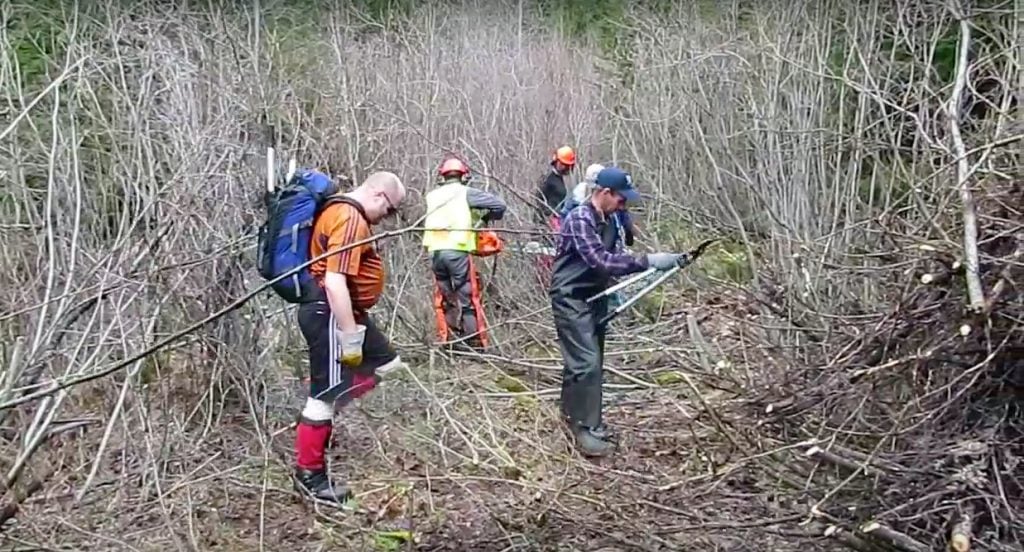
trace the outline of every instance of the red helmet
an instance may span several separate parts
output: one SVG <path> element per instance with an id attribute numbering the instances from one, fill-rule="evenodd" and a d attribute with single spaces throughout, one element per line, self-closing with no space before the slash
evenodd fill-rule
<path id="1" fill-rule="evenodd" d="M 469 173 L 469 169 L 462 161 L 457 158 L 449 158 L 442 163 L 438 171 L 441 176 L 445 176 L 452 173 L 456 173 L 460 176 L 464 176 Z"/>

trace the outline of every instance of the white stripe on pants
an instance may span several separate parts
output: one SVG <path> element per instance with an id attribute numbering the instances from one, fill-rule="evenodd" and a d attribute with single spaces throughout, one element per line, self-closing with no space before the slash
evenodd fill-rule
<path id="1" fill-rule="evenodd" d="M 342 383 L 342 366 L 341 362 L 342 352 L 341 344 L 339 338 L 339 332 L 333 312 L 329 310 L 329 349 L 331 362 L 328 369 L 328 390 L 334 388 Z"/>

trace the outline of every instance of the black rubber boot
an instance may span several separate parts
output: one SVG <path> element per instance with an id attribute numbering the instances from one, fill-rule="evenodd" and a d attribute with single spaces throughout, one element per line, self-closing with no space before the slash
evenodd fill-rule
<path id="1" fill-rule="evenodd" d="M 599 439 L 607 441 L 613 439 L 615 435 L 613 431 L 605 424 L 601 423 L 598 427 L 590 430 L 591 434 Z"/>
<path id="2" fill-rule="evenodd" d="M 576 442 L 578 448 L 583 455 L 590 457 L 602 457 L 607 456 L 613 452 L 614 445 L 606 440 L 599 437 L 586 427 L 577 427 L 574 431 L 574 435 Z"/>
<path id="3" fill-rule="evenodd" d="M 607 425 L 602 422 L 595 428 L 590 430 L 590 434 L 602 440 L 610 440 L 614 438 L 615 434 Z M 565 402 L 562 402 L 561 407 L 562 419 L 570 428 L 570 432 L 572 434 L 574 425 L 565 405 Z"/>
<path id="4" fill-rule="evenodd" d="M 352 497 L 351 490 L 344 484 L 331 482 L 326 470 L 311 470 L 297 469 L 295 476 L 295 486 L 297 491 L 318 502 L 333 506 L 341 506 Z"/>

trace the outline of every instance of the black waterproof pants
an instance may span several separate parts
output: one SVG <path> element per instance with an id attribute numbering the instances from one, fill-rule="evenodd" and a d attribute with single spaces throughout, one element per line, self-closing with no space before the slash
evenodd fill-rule
<path id="1" fill-rule="evenodd" d="M 605 331 L 603 327 L 598 327 L 598 321 L 608 312 L 607 298 L 602 298 L 589 304 L 584 299 L 555 293 L 551 297 L 552 310 L 563 361 L 561 400 L 563 414 L 576 426 L 592 430 L 599 428 L 602 424 L 602 404 L 603 362 Z"/>

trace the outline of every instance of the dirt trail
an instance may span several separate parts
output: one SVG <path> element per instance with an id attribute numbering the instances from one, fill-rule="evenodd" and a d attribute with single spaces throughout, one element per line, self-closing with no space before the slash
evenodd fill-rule
<path id="1" fill-rule="evenodd" d="M 377 549 L 398 548 L 399 542 L 380 533 L 413 529 L 423 550 L 671 550 L 686 546 L 701 549 L 750 549 L 750 536 L 741 528 L 729 526 L 739 520 L 769 520 L 777 516 L 741 471 L 729 469 L 744 456 L 727 440 L 706 409 L 728 411 L 730 400 L 725 392 L 705 386 L 720 379 L 701 372 L 697 349 L 681 335 L 660 352 L 637 346 L 630 325 L 638 320 L 621 322 L 629 333 L 610 336 L 608 367 L 625 375 L 608 374 L 605 419 L 617 431 L 618 451 L 613 457 L 595 461 L 582 458 L 573 450 L 559 421 L 555 394 L 534 395 L 509 393 L 506 379 L 515 375 L 529 387 L 550 387 L 556 372 L 533 370 L 533 383 L 528 370 L 499 375 L 492 366 L 466 361 L 416 367 L 416 375 L 389 382 L 358 408 L 342 415 L 337 432 L 338 447 L 333 454 L 335 473 L 349 474 L 359 490 L 358 516 L 326 514 L 348 528 L 349 536 Z M 684 327 L 687 309 L 706 330 L 729 324 L 712 307 L 681 309 L 664 328 Z M 695 399 L 690 383 L 700 388 L 705 405 Z M 557 359 L 544 363 L 535 359 L 525 363 L 557 367 Z M 290 442 L 277 440 L 282 454 L 288 454 Z M 773 550 L 787 550 L 783 544 L 772 544 Z M 769 545 L 761 535 L 758 546 Z"/>
<path id="2" fill-rule="evenodd" d="M 634 315 L 619 321 L 608 342 L 605 419 L 617 433 L 618 452 L 598 462 L 582 458 L 572 449 L 559 419 L 555 392 L 559 362 L 549 351 L 508 363 L 467 358 L 409 356 L 413 371 L 395 376 L 363 400 L 337 415 L 330 470 L 349 479 L 357 493 L 353 512 L 308 507 L 290 488 L 290 469 L 293 410 L 298 403 L 295 381 L 283 376 L 266 390 L 269 409 L 261 437 L 243 405 L 227 405 L 219 423 L 209 429 L 196 425 L 196 450 L 174 450 L 161 476 L 162 488 L 156 489 L 148 472 L 126 468 L 132 479 L 100 482 L 81 506 L 53 493 L 30 500 L 14 534 L 27 541 L 52 542 L 51 528 L 33 523 L 33 512 L 50 521 L 58 510 L 69 542 L 101 549 L 167 550 L 189 545 L 205 550 L 314 550 L 335 548 L 386 551 L 415 548 L 425 550 L 599 550 L 789 550 L 786 545 L 751 536 L 753 528 L 731 527 L 738 520 L 769 520 L 778 516 L 743 469 L 733 470 L 744 454 L 724 436 L 718 422 L 693 394 L 689 381 L 700 388 L 706 406 L 722 417 L 736 399 L 709 386 L 733 378 L 732 369 L 702 362 L 685 329 L 688 312 L 710 336 L 703 347 L 729 355 L 728 309 L 711 300 L 701 307 L 681 308 L 650 325 Z M 658 334 L 655 344 L 642 342 Z M 129 468 L 134 458 L 122 458 Z"/>

